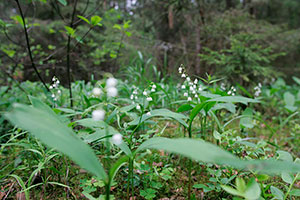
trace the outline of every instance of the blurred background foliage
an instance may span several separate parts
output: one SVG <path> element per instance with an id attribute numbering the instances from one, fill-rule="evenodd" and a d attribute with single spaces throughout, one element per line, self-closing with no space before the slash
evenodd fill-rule
<path id="1" fill-rule="evenodd" d="M 104 72 L 115 73 L 124 76 L 129 73 L 133 74 L 138 71 L 154 78 L 164 78 L 175 75 L 180 64 L 184 64 L 189 72 L 195 76 L 202 77 L 207 73 L 247 86 L 254 82 L 262 81 L 269 82 L 275 77 L 281 76 L 289 81 L 291 75 L 300 74 L 300 1 L 294 0 L 146 0 L 19 0 L 25 16 L 35 64 L 45 81 L 51 84 L 51 79 L 54 75 L 60 79 L 63 85 L 67 84 L 66 46 L 69 32 L 64 26 L 70 26 L 74 6 L 77 2 L 74 22 L 72 26 L 74 31 L 71 42 L 71 68 L 72 80 L 88 80 L 101 78 Z M 0 2 L 0 58 L 1 74 L 0 85 L 6 85 L 13 81 L 39 80 L 32 69 L 28 54 L 20 14 L 15 0 Z M 90 21 L 92 16 L 100 16 L 99 26 L 92 26 L 80 17 L 81 16 Z"/>

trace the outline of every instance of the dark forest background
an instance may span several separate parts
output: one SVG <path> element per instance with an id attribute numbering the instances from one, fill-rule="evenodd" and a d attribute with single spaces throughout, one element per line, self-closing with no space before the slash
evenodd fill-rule
<path id="1" fill-rule="evenodd" d="M 104 72 L 111 72 L 122 76 L 123 72 L 129 67 L 142 64 L 147 65 L 145 74 L 151 75 L 151 71 L 155 65 L 155 70 L 159 71 L 161 78 L 176 74 L 179 66 L 183 63 L 189 72 L 197 76 L 203 77 L 207 73 L 226 78 L 229 81 L 248 85 L 253 81 L 267 81 L 282 75 L 286 80 L 290 80 L 290 76 L 300 74 L 300 1 L 294 0 L 145 0 L 19 0 L 25 18 L 34 62 L 43 79 L 48 83 L 55 74 L 66 85 L 67 61 L 67 43 L 70 35 L 70 63 L 72 80 L 89 80 L 93 78 L 100 78 Z M 25 36 L 19 9 L 15 0 L 5 0 L 0 2 L 0 41 L 0 57 L 1 75 L 0 84 L 4 85 L 13 79 L 20 81 L 29 80 L 33 81 L 38 80 L 28 56 Z M 93 26 L 90 22 L 93 15 L 101 18 L 94 18 L 98 23 Z"/>

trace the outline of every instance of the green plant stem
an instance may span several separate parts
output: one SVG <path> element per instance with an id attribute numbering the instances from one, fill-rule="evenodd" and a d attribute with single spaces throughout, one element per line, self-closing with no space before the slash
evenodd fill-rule
<path id="1" fill-rule="evenodd" d="M 189 159 L 188 174 L 188 198 L 189 200 L 191 199 L 191 195 L 192 179 L 191 175 L 192 171 L 192 161 L 193 160 Z M 189 132 L 189 137 L 190 139 L 192 138 L 192 134 L 191 129 L 190 127 L 188 134 Z"/>
<path id="2" fill-rule="evenodd" d="M 294 184 L 298 178 L 298 177 L 300 174 L 299 172 L 295 177 L 293 181 L 290 185 L 287 192 L 286 193 L 283 199 L 283 200 L 287 199 L 288 196 Z"/>
<path id="3" fill-rule="evenodd" d="M 106 190 L 106 194 L 105 198 L 106 200 L 110 200 L 110 187 L 111 181 L 109 177 L 109 180 L 107 184 L 105 186 Z"/>
<path id="4" fill-rule="evenodd" d="M 25 18 L 23 14 L 23 12 L 19 2 L 19 0 L 15 0 L 17 4 L 23 23 L 23 25 L 26 41 L 27 47 L 31 63 L 32 67 L 40 80 L 48 92 L 50 92 L 49 88 L 48 87 L 40 75 L 35 65 L 32 54 L 30 45 L 29 38 L 26 25 Z"/>

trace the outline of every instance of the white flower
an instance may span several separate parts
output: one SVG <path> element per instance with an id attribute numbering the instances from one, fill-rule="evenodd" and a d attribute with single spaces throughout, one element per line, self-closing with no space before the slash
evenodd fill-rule
<path id="1" fill-rule="evenodd" d="M 192 101 L 192 98 L 190 97 L 189 96 L 187 100 L 189 101 Z"/>
<path id="2" fill-rule="evenodd" d="M 155 92 L 155 88 L 153 88 L 152 87 L 151 92 Z"/>
<path id="3" fill-rule="evenodd" d="M 139 93 L 135 90 L 134 89 L 133 94 L 137 94 Z"/>
<path id="4" fill-rule="evenodd" d="M 196 91 L 194 90 L 193 89 L 192 94 L 196 94 Z"/>
<path id="5" fill-rule="evenodd" d="M 198 96 L 199 95 L 195 94 L 195 98 L 198 98 Z"/>
<path id="6" fill-rule="evenodd" d="M 187 86 L 183 85 L 182 84 L 181 89 L 186 89 L 186 87 Z"/>
<path id="7" fill-rule="evenodd" d="M 61 94 L 61 90 L 56 91 L 59 93 L 57 94 Z"/>
<path id="8" fill-rule="evenodd" d="M 182 74 L 181 77 L 184 78 L 187 76 L 184 74 Z"/>
<path id="9" fill-rule="evenodd" d="M 185 79 L 189 82 L 191 80 L 190 77 L 188 77 Z"/>
<path id="10" fill-rule="evenodd" d="M 134 95 L 131 95 L 130 98 L 132 101 L 134 99 Z"/>
<path id="11" fill-rule="evenodd" d="M 107 89 L 107 94 L 109 97 L 113 97 L 117 96 L 118 92 L 116 88 L 114 87 L 110 87 L 108 88 Z"/>
<path id="12" fill-rule="evenodd" d="M 156 85 L 152 85 L 152 88 L 156 89 Z"/>
<path id="13" fill-rule="evenodd" d="M 55 98 L 55 94 L 52 94 L 51 97 L 54 98 Z"/>
<path id="14" fill-rule="evenodd" d="M 106 81 L 106 87 L 108 88 L 112 87 L 116 87 L 117 83 L 117 79 L 113 78 L 108 78 Z"/>
<path id="15" fill-rule="evenodd" d="M 112 137 L 112 141 L 115 145 L 119 145 L 122 144 L 123 140 L 122 142 L 122 135 L 118 133 L 116 135 L 115 133 Z"/>
<path id="16" fill-rule="evenodd" d="M 55 82 L 56 78 L 57 77 L 53 76 L 52 81 Z"/>
<path id="17" fill-rule="evenodd" d="M 95 121 L 100 121 L 104 120 L 105 115 L 105 111 L 103 110 L 96 110 L 92 112 L 92 119 Z"/>
<path id="18" fill-rule="evenodd" d="M 182 73 L 183 68 L 181 67 L 178 68 L 179 73 Z"/>
<path id="19" fill-rule="evenodd" d="M 152 97 L 147 97 L 146 100 L 148 101 L 152 101 Z"/>
<path id="20" fill-rule="evenodd" d="M 140 105 L 138 104 L 136 107 L 137 110 L 141 109 Z"/>
<path id="21" fill-rule="evenodd" d="M 198 79 L 197 78 L 194 80 L 194 84 L 197 84 L 198 83 Z"/>
<path id="22" fill-rule="evenodd" d="M 260 87 L 261 89 L 262 85 L 261 82 L 260 84 L 259 82 L 258 87 Z"/>
<path id="23" fill-rule="evenodd" d="M 196 85 L 193 85 L 193 88 L 196 89 Z"/>
<path id="24" fill-rule="evenodd" d="M 56 97 L 52 100 L 57 101 L 57 98 Z"/>
<path id="25" fill-rule="evenodd" d="M 186 98 L 188 95 L 188 93 L 185 92 L 184 95 Z"/>
<path id="26" fill-rule="evenodd" d="M 151 116 L 151 112 L 147 112 L 146 114 L 147 116 Z"/>
<path id="27" fill-rule="evenodd" d="M 147 92 L 145 91 L 144 90 L 143 95 L 147 96 Z"/>
<path id="28" fill-rule="evenodd" d="M 93 95 L 97 97 L 101 95 L 102 91 L 100 88 L 94 88 L 92 91 Z"/>
<path id="29" fill-rule="evenodd" d="M 50 90 L 54 88 L 53 87 L 52 84 L 49 88 Z"/>

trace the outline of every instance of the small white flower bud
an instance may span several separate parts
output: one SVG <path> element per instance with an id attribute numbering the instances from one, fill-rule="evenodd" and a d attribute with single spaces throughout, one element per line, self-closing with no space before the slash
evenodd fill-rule
<path id="1" fill-rule="evenodd" d="M 54 88 L 53 87 L 52 84 L 49 88 L 50 90 Z"/>
<path id="2" fill-rule="evenodd" d="M 119 134 L 114 134 L 112 137 L 112 141 L 115 145 L 119 145 L 122 144 L 123 140 L 122 142 L 122 135 L 118 133 Z"/>
<path id="3" fill-rule="evenodd" d="M 183 85 L 182 84 L 181 89 L 186 89 L 186 87 L 187 86 Z"/>
<path id="4" fill-rule="evenodd" d="M 99 97 L 101 95 L 102 91 L 100 88 L 94 88 L 92 91 L 92 92 L 94 96 Z"/>
<path id="5" fill-rule="evenodd" d="M 142 109 L 141 108 L 139 104 L 136 106 L 137 111 L 138 110 Z"/>
<path id="6" fill-rule="evenodd" d="M 153 88 L 152 87 L 151 92 L 155 92 L 155 89 Z"/>
<path id="7" fill-rule="evenodd" d="M 156 89 L 156 85 L 152 85 L 152 88 Z"/>
<path id="8" fill-rule="evenodd" d="M 117 89 L 114 87 L 111 87 L 107 88 L 107 95 L 110 97 L 116 97 L 118 93 Z"/>
<path id="9" fill-rule="evenodd" d="M 189 81 L 191 80 L 190 77 L 187 77 L 186 80 Z"/>
<path id="10" fill-rule="evenodd" d="M 146 100 L 148 101 L 152 101 L 152 97 L 147 97 Z"/>
<path id="11" fill-rule="evenodd" d="M 197 84 L 198 83 L 198 79 L 197 78 L 194 80 L 194 84 Z"/>
<path id="12" fill-rule="evenodd" d="M 192 101 L 192 98 L 190 97 L 189 96 L 187 100 L 189 101 Z"/>
<path id="13" fill-rule="evenodd" d="M 94 121 L 103 121 L 105 116 L 105 111 L 103 110 L 96 110 L 92 112 L 92 117 Z"/>
<path id="14" fill-rule="evenodd" d="M 117 79 L 113 78 L 108 78 L 106 81 L 106 87 L 108 88 L 112 87 L 116 87 L 117 83 Z"/>
<path id="15" fill-rule="evenodd" d="M 184 74 L 182 74 L 181 77 L 184 78 L 187 76 Z"/>
<path id="16" fill-rule="evenodd" d="M 151 116 L 151 112 L 147 112 L 146 114 L 147 116 Z"/>
<path id="17" fill-rule="evenodd" d="M 146 97 L 147 93 L 146 90 L 145 92 L 144 90 L 143 95 L 145 95 Z"/>
<path id="18" fill-rule="evenodd" d="M 188 93 L 185 92 L 184 95 L 186 98 L 188 95 Z"/>

